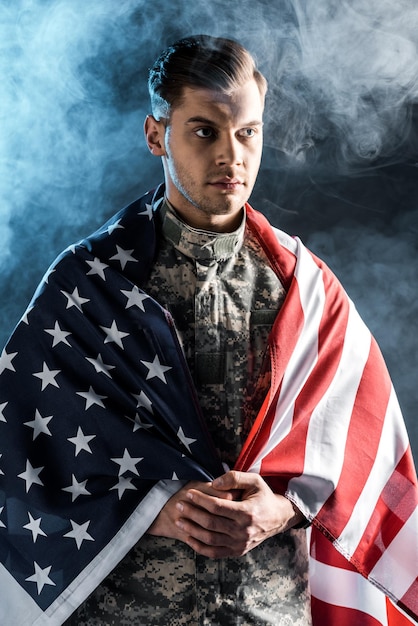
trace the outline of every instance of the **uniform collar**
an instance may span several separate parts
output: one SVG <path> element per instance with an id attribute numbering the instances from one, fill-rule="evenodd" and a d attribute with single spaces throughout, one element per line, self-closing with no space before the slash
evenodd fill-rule
<path id="1" fill-rule="evenodd" d="M 244 210 L 242 221 L 239 227 L 231 233 L 221 233 L 208 231 L 194 228 L 185 223 L 178 215 L 175 210 L 165 197 L 161 207 L 162 225 L 163 236 L 168 240 L 181 252 L 187 256 L 196 260 L 217 261 L 217 262 L 228 259 L 238 252 L 243 244 L 246 219 Z"/>

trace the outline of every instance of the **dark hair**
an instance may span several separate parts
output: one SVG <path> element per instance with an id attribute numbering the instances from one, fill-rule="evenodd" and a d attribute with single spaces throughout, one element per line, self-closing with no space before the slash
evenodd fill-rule
<path id="1" fill-rule="evenodd" d="M 263 97 L 267 90 L 267 81 L 258 69 L 252 56 L 241 44 L 230 39 L 214 37 L 207 35 L 198 35 L 179 40 L 161 53 L 150 70 L 148 84 L 153 115 L 157 119 L 170 117 L 170 110 L 181 102 L 183 91 L 186 86 L 211 89 L 229 93 L 251 80 L 255 80 Z"/>

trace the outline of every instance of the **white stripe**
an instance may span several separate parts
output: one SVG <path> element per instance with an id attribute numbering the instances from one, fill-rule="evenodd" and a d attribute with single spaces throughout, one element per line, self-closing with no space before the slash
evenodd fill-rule
<path id="1" fill-rule="evenodd" d="M 394 468 L 402 457 L 408 445 L 406 430 L 404 423 L 400 416 L 400 411 L 395 392 L 392 388 L 376 456 L 365 486 L 356 503 L 349 521 L 339 537 L 338 541 L 348 553 L 352 554 L 356 549 L 367 526 L 381 494 L 392 474 Z"/>
<path id="2" fill-rule="evenodd" d="M 114 568 L 146 531 L 168 499 L 184 485 L 187 481 L 179 481 L 161 480 L 151 489 L 124 525 L 107 546 L 97 555 L 71 584 L 39 618 L 28 621 L 13 622 L 17 626 L 57 626 L 61 625 Z M 12 622 L 0 621 L 0 623 L 12 626 Z"/>
<path id="3" fill-rule="evenodd" d="M 288 493 L 309 519 L 314 517 L 335 488 L 340 478 L 345 458 L 345 444 L 358 388 L 369 355 L 371 338 L 370 333 L 357 313 L 352 302 L 348 300 L 350 306 L 344 343 L 339 366 L 329 387 L 313 411 L 309 424 L 305 450 L 305 461 L 303 473 L 300 477 L 290 479 Z"/>
<path id="4" fill-rule="evenodd" d="M 317 362 L 318 356 L 318 334 L 323 312 L 325 300 L 325 292 L 321 270 L 316 264 L 301 242 L 297 241 L 298 248 L 295 275 L 298 281 L 301 304 L 304 315 L 304 323 L 302 331 L 288 364 L 283 379 L 280 395 L 270 433 L 269 440 L 249 470 L 259 472 L 263 458 L 269 454 L 287 435 L 292 427 L 295 401 Z"/>
<path id="5" fill-rule="evenodd" d="M 0 616 L 0 624 L 7 626 L 31 626 L 34 622 L 43 612 L 31 597 L 0 563 L 0 587 L 1 591 Z"/>
<path id="6" fill-rule="evenodd" d="M 393 593 L 396 599 L 401 599 L 416 579 L 416 571 L 418 560 L 418 552 L 416 539 L 418 532 L 418 512 L 415 510 L 385 551 L 370 573 L 369 578 L 378 582 Z"/>
<path id="7" fill-rule="evenodd" d="M 358 573 L 327 565 L 315 560 L 311 556 L 310 561 L 310 580 L 312 596 L 322 601 L 335 606 L 358 610 L 372 616 L 383 626 L 388 626 L 386 606 L 386 600 L 384 594 Z"/>

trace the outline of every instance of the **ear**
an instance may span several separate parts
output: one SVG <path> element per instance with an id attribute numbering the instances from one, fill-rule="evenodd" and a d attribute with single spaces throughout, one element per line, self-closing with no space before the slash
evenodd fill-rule
<path id="1" fill-rule="evenodd" d="M 148 115 L 145 120 L 144 125 L 144 131 L 147 145 L 151 153 L 156 156 L 161 156 L 165 155 L 164 141 L 165 131 L 165 127 L 163 121 L 157 121 L 152 115 Z"/>

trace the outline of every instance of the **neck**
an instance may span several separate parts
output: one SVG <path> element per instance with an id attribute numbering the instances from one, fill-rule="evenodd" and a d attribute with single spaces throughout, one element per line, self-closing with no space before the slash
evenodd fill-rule
<path id="1" fill-rule="evenodd" d="M 167 198 L 170 204 L 180 218 L 188 225 L 193 228 L 210 232 L 219 233 L 231 233 L 237 230 L 242 222 L 244 211 L 243 207 L 233 214 L 219 215 L 208 214 L 193 207 L 189 209 L 179 208 Z"/>

